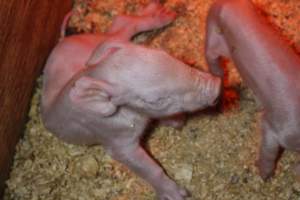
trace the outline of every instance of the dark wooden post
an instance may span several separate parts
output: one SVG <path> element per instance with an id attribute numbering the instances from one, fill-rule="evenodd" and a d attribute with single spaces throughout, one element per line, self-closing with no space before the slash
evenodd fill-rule
<path id="1" fill-rule="evenodd" d="M 8 176 L 16 144 L 23 132 L 30 101 L 32 94 L 35 81 L 38 76 L 41 72 L 41 70 L 50 51 L 57 42 L 63 17 L 71 8 L 72 4 L 71 0 L 0 0 L 0 97 L 0 200 L 3 195 L 4 183 Z"/>

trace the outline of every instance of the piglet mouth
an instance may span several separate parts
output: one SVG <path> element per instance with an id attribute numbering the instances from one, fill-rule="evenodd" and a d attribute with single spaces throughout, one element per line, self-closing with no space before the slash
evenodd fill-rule
<path id="1" fill-rule="evenodd" d="M 216 106 L 218 103 L 220 99 L 220 97 L 218 95 L 212 103 L 211 106 Z"/>
<path id="2" fill-rule="evenodd" d="M 220 98 L 221 88 L 222 82 L 220 78 L 219 77 L 215 77 L 213 81 L 212 79 L 210 86 L 212 87 L 210 89 L 211 93 L 211 100 L 209 105 L 214 106 L 219 102 Z"/>

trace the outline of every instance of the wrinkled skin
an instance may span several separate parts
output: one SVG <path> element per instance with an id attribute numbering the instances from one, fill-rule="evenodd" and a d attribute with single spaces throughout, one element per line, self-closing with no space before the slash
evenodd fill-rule
<path id="1" fill-rule="evenodd" d="M 223 72 L 220 63 L 220 58 L 224 57 L 232 59 L 246 84 L 253 90 L 255 95 L 263 109 L 262 126 L 262 138 L 259 156 L 257 163 L 261 177 L 265 180 L 273 175 L 276 162 L 281 148 L 287 149 L 300 152 L 300 60 L 298 56 L 258 12 L 250 0 L 217 0 L 210 9 L 207 23 L 206 44 L 206 56 L 211 72 L 216 75 L 223 76 Z"/>
<path id="2" fill-rule="evenodd" d="M 144 150 L 140 145 L 140 139 L 151 119 L 163 119 L 164 123 L 176 126 L 181 126 L 182 122 L 181 112 L 192 112 L 214 104 L 220 92 L 221 79 L 194 69 L 175 59 L 163 51 L 151 49 L 129 43 L 132 36 L 139 32 L 162 27 L 175 20 L 175 14 L 164 9 L 158 2 L 154 1 L 136 16 L 120 16 L 115 19 L 109 31 L 104 35 L 84 34 L 65 38 L 55 47 L 46 64 L 44 72 L 44 82 L 42 96 L 42 117 L 46 128 L 68 143 L 91 145 L 101 143 L 109 154 L 115 159 L 121 162 L 152 185 L 156 192 L 159 199 L 164 200 L 182 200 L 187 196 L 187 192 L 181 188 L 165 174 L 163 170 Z"/>

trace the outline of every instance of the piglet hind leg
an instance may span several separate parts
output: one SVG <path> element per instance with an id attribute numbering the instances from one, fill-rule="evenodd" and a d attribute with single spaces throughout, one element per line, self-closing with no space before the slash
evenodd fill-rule
<path id="1" fill-rule="evenodd" d="M 169 24 L 176 19 L 176 13 L 165 8 L 157 1 L 152 1 L 147 7 L 139 11 L 137 15 L 133 16 L 125 15 L 117 16 L 114 20 L 111 27 L 108 32 L 119 40 L 123 40 L 127 41 L 131 39 L 135 35 L 140 32 L 142 32 L 163 27 Z"/>
<path id="2" fill-rule="evenodd" d="M 117 144 L 113 145 L 110 144 L 106 149 L 111 156 L 116 160 L 122 163 L 127 166 L 127 167 L 145 180 L 152 185 L 155 190 L 159 200 L 184 200 L 187 195 L 186 190 L 181 188 L 172 180 L 165 174 L 163 170 L 145 151 L 139 144 L 138 142 L 131 143 L 127 144 L 123 142 L 118 141 Z"/>
<path id="3" fill-rule="evenodd" d="M 263 118 L 262 121 L 262 137 L 260 149 L 259 156 L 258 160 L 256 164 L 258 168 L 261 178 L 266 181 L 274 175 L 274 172 L 277 160 L 280 155 L 280 152 L 282 149 L 276 138 L 276 133 L 269 124 L 265 118 Z"/>

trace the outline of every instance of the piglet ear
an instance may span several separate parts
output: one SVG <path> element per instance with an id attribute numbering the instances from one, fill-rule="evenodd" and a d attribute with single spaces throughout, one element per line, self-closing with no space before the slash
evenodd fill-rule
<path id="1" fill-rule="evenodd" d="M 108 42 L 101 43 L 94 51 L 89 59 L 86 64 L 88 66 L 95 65 L 103 60 L 110 55 L 111 55 L 116 52 L 124 46 L 124 43 L 115 41 L 106 41 Z"/>
<path id="2" fill-rule="evenodd" d="M 117 108 L 111 101 L 110 98 L 111 96 L 110 91 L 113 91 L 113 87 L 108 83 L 101 81 L 88 77 L 83 76 L 79 78 L 71 89 L 69 95 L 71 101 L 74 105 L 79 107 L 84 110 L 98 114 L 103 117 L 107 117 L 112 115 L 116 112 Z"/>

